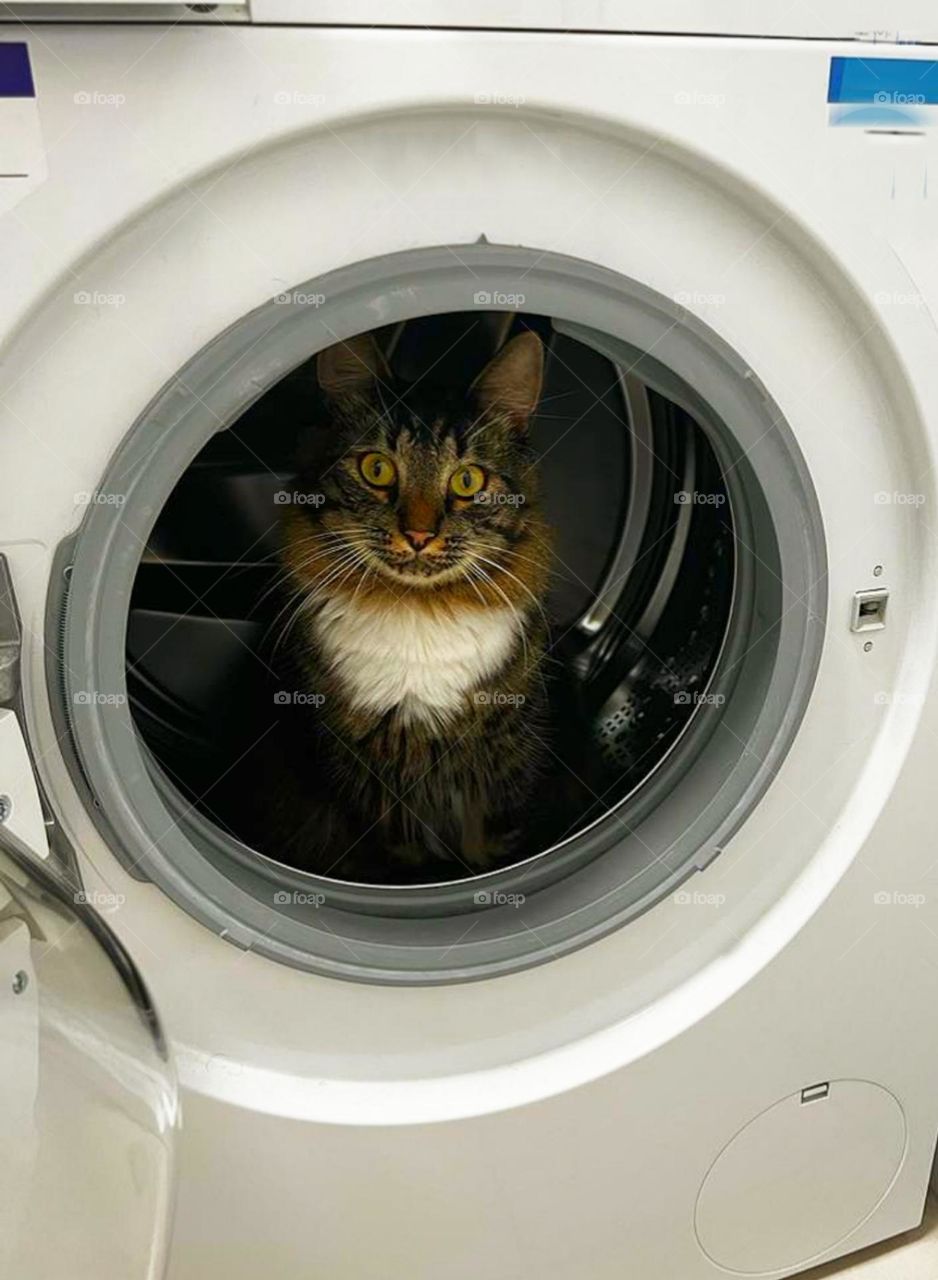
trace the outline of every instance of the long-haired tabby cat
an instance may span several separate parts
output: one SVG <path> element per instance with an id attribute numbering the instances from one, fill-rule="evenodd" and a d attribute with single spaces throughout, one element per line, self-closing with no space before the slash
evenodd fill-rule
<path id="1" fill-rule="evenodd" d="M 300 479 L 300 499 L 284 509 L 281 558 L 291 597 L 279 664 L 293 691 L 282 711 L 291 719 L 293 746 L 283 756 L 275 790 L 280 859 L 323 874 L 372 877 L 395 864 L 454 878 L 491 867 L 520 848 L 534 786 L 545 772 L 550 728 L 544 674 L 546 635 L 543 604 L 548 577 L 549 537 L 538 503 L 537 470 L 526 432 L 541 392 L 544 358 L 540 338 L 528 330 L 513 338 L 461 395 L 428 384 L 397 386 L 374 339 L 369 334 L 329 348 L 318 357 L 317 375 L 330 412 L 316 431 L 315 462 Z"/>

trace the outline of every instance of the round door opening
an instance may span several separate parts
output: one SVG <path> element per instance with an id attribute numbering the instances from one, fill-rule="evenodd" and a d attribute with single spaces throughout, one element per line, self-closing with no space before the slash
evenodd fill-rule
<path id="1" fill-rule="evenodd" d="M 358 336 L 300 365 L 203 447 L 179 480 L 154 527 L 137 572 L 128 622 L 128 687 L 135 724 L 162 771 L 205 819 L 273 861 L 339 881 L 381 885 L 453 883 L 544 857 L 615 813 L 661 769 L 694 719 L 717 716 L 728 695 L 710 687 L 732 618 L 747 607 L 735 592 L 736 542 L 727 486 L 707 435 L 686 412 L 544 317 L 480 311 L 428 317 Z M 510 407 L 485 404 L 486 389 Z M 510 405 L 530 399 L 512 418 Z"/>
<path id="2" fill-rule="evenodd" d="M 114 851 L 225 938 L 292 965 L 366 981 L 451 981 L 500 973 L 549 959 L 623 924 L 710 863 L 758 802 L 790 747 L 812 686 L 824 630 L 824 533 L 809 475 L 783 417 L 751 373 L 716 335 L 666 298 L 591 264 L 518 249 L 479 245 L 408 253 L 344 268 L 257 309 L 205 348 L 149 406 L 113 459 L 99 490 L 122 500 L 91 503 L 80 531 L 61 550 L 63 594 L 49 606 L 62 646 L 48 673 L 75 776 Z M 491 310 L 492 297 L 521 293 L 523 309 Z"/>

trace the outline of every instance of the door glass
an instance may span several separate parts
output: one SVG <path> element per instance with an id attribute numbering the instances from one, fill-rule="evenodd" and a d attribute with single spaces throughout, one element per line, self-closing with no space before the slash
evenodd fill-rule
<path id="1" fill-rule="evenodd" d="M 29 1280 L 145 1280 L 162 1276 L 172 1192 L 172 1162 L 178 1105 L 174 1073 L 157 1019 L 136 969 L 101 918 L 71 887 L 35 862 L 0 829 L 0 1275 Z"/>

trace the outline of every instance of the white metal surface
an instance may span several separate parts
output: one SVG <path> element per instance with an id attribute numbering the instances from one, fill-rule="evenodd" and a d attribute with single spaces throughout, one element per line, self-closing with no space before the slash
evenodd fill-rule
<path id="1" fill-rule="evenodd" d="M 815 1268 L 804 1274 L 804 1280 L 898 1280 L 931 1280 L 938 1271 L 938 1203 L 931 1195 L 927 1201 L 922 1227 L 916 1231 L 862 1251 L 830 1266 Z"/>
<path id="2" fill-rule="evenodd" d="M 245 20 L 258 24 L 381 28 L 527 30 L 596 33 L 660 33 L 900 43 L 938 41 L 938 24 L 928 0 L 896 0 L 886 8 L 880 0 L 827 0 L 823 5 L 773 6 L 752 4 L 750 0 L 709 0 L 705 6 L 694 0 L 236 0 L 201 6 L 170 0 L 14 0 L 5 6 L 5 16 L 22 17 L 24 21 L 147 21 L 199 23 L 208 25 Z"/>
<path id="3" fill-rule="evenodd" d="M 749 0 L 647 0 L 367 0 L 365 0 L 250 0 L 252 21 L 270 23 L 510 29 L 538 29 L 568 31 L 676 33 L 896 41 L 901 40 L 936 40 L 938 33 L 933 7 L 922 0 L 905 0 L 885 6 L 878 0 L 828 0 L 822 5 L 775 6 L 754 4 Z"/>
<path id="4" fill-rule="evenodd" d="M 784 1267 L 803 1266 L 855 1232 L 887 1195 L 904 1156 L 907 1134 L 903 1112 L 893 1095 L 881 1087 L 862 1080 L 840 1080 L 816 1085 L 813 1091 L 801 1090 L 778 1102 L 749 1122 L 721 1151 L 703 1183 L 694 1212 L 698 1239 L 709 1259 L 729 1272 L 758 1275 Z M 772 1217 L 763 1212 L 767 1179 L 774 1189 Z"/>
<path id="5" fill-rule="evenodd" d="M 938 291 L 925 172 L 936 156 L 933 134 L 897 138 L 828 128 L 825 98 L 829 58 L 852 44 L 551 35 L 328 31 L 47 27 L 31 45 L 50 167 L 46 181 L 4 218 L 0 283 L 0 550 L 8 554 L 30 643 L 24 656 L 30 730 L 44 780 L 79 851 L 87 889 L 123 898 L 109 920 L 145 971 L 175 1043 L 188 1096 L 172 1280 L 309 1275 L 311 1250 L 323 1275 L 511 1278 L 716 1277 L 694 1231 L 694 1207 L 707 1171 L 731 1137 L 773 1104 L 822 1079 L 868 1079 L 898 1098 L 909 1130 L 905 1158 L 885 1199 L 828 1257 L 917 1224 L 938 1128 L 938 1023 L 925 1015 L 938 997 L 932 810 L 938 719 L 934 534 Z M 623 931 L 571 957 L 498 981 L 432 991 L 350 986 L 282 968 L 226 945 L 120 869 L 75 796 L 59 754 L 44 689 L 43 625 L 49 562 L 125 430 L 164 382 L 217 333 L 276 292 L 343 264 L 410 247 L 473 242 L 481 235 L 601 262 L 684 302 L 737 350 L 783 410 L 811 467 L 829 536 L 831 624 L 815 695 L 790 757 L 755 815 L 699 881 L 700 899 L 664 903 Z M 868 653 L 848 628 L 854 592 L 871 587 L 881 565 L 890 589 L 889 623 Z"/>

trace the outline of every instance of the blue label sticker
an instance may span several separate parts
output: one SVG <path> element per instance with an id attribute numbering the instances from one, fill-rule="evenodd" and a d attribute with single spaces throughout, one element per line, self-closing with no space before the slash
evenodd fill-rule
<path id="1" fill-rule="evenodd" d="M 34 98 L 36 94 L 29 58 L 28 46 L 24 43 L 0 42 L 0 98 Z"/>
<path id="2" fill-rule="evenodd" d="M 934 123 L 934 113 L 927 109 L 938 104 L 938 61 L 917 58 L 835 57 L 831 59 L 827 100 L 830 105 L 830 119 L 833 124 L 860 125 L 869 129 L 893 129 L 906 130 Z"/>
<path id="3" fill-rule="evenodd" d="M 934 105 L 938 103 L 938 61 L 908 58 L 877 58 L 835 57 L 831 60 L 827 99 L 829 103 Z"/>

